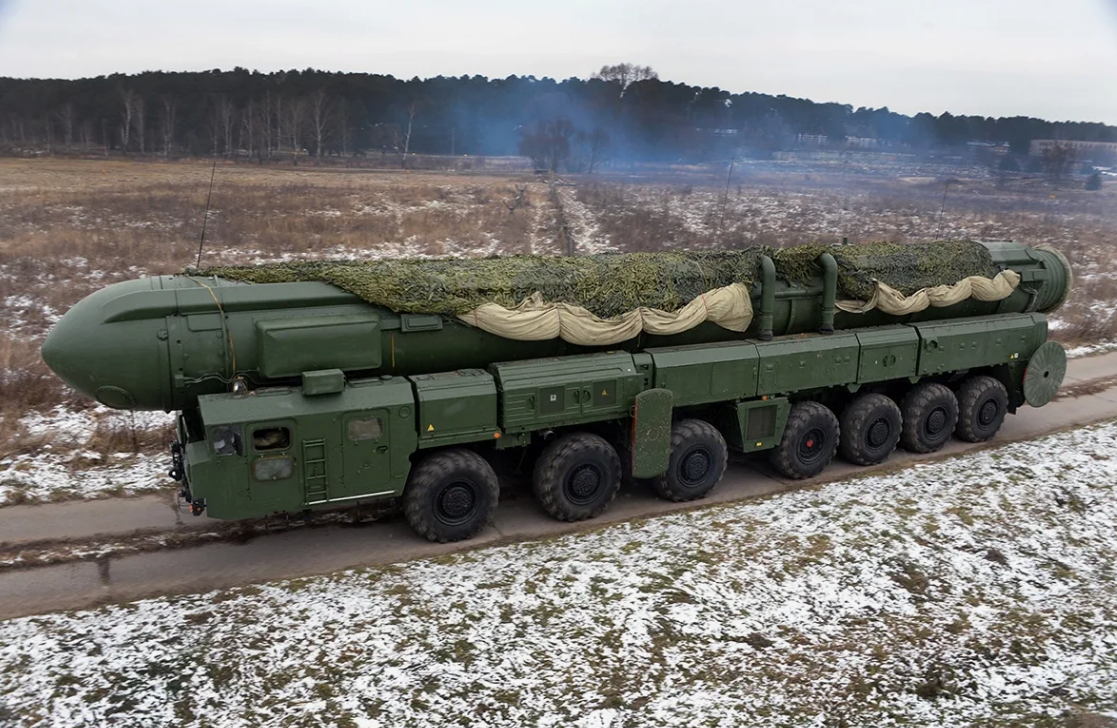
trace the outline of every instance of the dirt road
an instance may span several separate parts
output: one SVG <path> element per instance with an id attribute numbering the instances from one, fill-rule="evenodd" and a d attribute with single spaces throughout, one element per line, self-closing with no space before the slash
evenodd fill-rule
<path id="1" fill-rule="evenodd" d="M 724 480 L 710 497 L 697 503 L 679 504 L 664 502 L 643 489 L 626 489 L 603 516 L 589 523 L 569 524 L 550 520 L 522 490 L 512 489 L 502 501 L 493 527 L 471 542 L 444 545 L 430 544 L 414 535 L 400 519 L 356 525 L 293 529 L 254 538 L 244 543 L 215 543 L 0 573 L 0 618 L 61 610 L 87 608 L 101 603 L 131 600 L 164 594 L 197 592 L 262 581 L 310 576 L 348 568 L 410 560 L 506 542 L 537 539 L 680 510 L 742 500 L 886 469 L 894 469 L 970 451 L 982 446 L 954 441 L 932 458 L 898 452 L 877 468 L 863 468 L 836 461 L 822 476 L 806 483 L 784 480 L 767 467 L 762 457 L 735 458 Z M 0 540 L 9 544 L 64 537 L 110 539 L 141 529 L 170 532 L 207 527 L 206 520 L 180 516 L 163 498 L 142 498 L 0 509 Z M 1064 388 L 1077 396 L 1064 396 L 1041 410 L 1024 409 L 1009 419 L 992 445 L 1036 437 L 1058 430 L 1117 417 L 1117 353 L 1072 361 Z"/>

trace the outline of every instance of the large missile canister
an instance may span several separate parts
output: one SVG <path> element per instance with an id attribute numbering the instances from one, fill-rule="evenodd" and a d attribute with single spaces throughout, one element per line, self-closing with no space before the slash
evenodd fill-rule
<path id="1" fill-rule="evenodd" d="M 964 299 L 898 315 L 879 307 L 861 312 L 842 299 L 854 293 L 863 303 L 872 281 L 857 270 L 859 252 L 872 246 L 792 248 L 755 254 L 755 274 L 740 279 L 752 312 L 744 331 L 735 331 L 708 321 L 671 335 L 641 334 L 603 347 L 584 346 L 558 338 L 523 340 L 497 335 L 472 324 L 462 312 L 396 311 L 330 283 L 313 280 L 254 284 L 202 275 L 159 276 L 112 285 L 78 302 L 51 330 L 41 350 L 45 361 L 70 386 L 112 408 L 173 411 L 195 407 L 198 395 L 228 391 L 238 378 L 250 387 L 300 382 L 301 373 L 335 368 L 352 375 L 406 375 L 485 367 L 496 362 L 585 352 L 605 348 L 629 350 L 745 338 L 757 338 L 931 320 L 1010 313 L 1054 311 L 1065 301 L 1072 281 L 1069 262 L 1054 249 L 1010 243 L 980 243 L 988 267 L 979 274 L 1014 282 L 997 300 Z M 530 265 L 521 260 L 516 299 L 528 294 Z M 896 277 L 919 266 L 905 260 L 907 246 L 898 246 Z M 902 286 L 902 281 L 892 282 L 887 270 L 878 276 L 883 284 Z M 722 285 L 736 280 L 733 271 L 719 278 Z M 716 254 L 706 254 L 706 266 L 717 264 Z M 933 282 L 949 287 L 958 281 L 939 279 Z M 621 253 L 609 265 L 625 258 Z"/>

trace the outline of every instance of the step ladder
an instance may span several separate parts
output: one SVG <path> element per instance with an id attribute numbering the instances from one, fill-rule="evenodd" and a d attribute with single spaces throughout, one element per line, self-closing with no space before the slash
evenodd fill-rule
<path id="1" fill-rule="evenodd" d="M 328 492 L 327 453 L 325 439 L 307 439 L 302 442 L 303 460 L 303 477 L 305 505 L 310 505 L 329 501 Z"/>

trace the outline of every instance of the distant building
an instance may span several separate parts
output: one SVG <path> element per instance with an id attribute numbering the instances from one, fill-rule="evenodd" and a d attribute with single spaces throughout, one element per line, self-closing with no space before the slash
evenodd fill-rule
<path id="1" fill-rule="evenodd" d="M 847 136 L 845 142 L 847 147 L 859 149 L 868 149 L 883 146 L 882 141 L 876 138 Z"/>
<path id="2" fill-rule="evenodd" d="M 829 137 L 826 135 L 799 133 L 796 136 L 797 143 L 801 145 L 812 146 L 824 146 L 829 144 Z"/>
<path id="3" fill-rule="evenodd" d="M 1074 149 L 1080 157 L 1099 152 L 1113 154 L 1117 154 L 1117 143 L 1111 142 L 1100 142 L 1067 140 L 1033 139 L 1030 144 L 1029 155 L 1034 156 L 1043 156 L 1045 151 L 1057 145 Z"/>

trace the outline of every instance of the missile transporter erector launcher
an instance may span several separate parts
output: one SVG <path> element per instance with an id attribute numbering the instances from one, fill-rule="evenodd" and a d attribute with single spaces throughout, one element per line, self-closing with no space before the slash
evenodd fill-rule
<path id="1" fill-rule="evenodd" d="M 229 520 L 399 498 L 415 531 L 435 541 L 467 539 L 486 527 L 498 500 L 497 478 L 488 460 L 494 450 L 526 447 L 535 458 L 532 488 L 545 511 L 562 520 L 593 518 L 610 503 L 625 478 L 646 479 L 661 496 L 678 502 L 706 496 L 725 472 L 728 451 L 767 451 L 775 469 L 791 479 L 817 476 L 836 454 L 861 465 L 880 463 L 898 446 L 921 453 L 939 450 L 952 435 L 974 442 L 993 438 L 1005 416 L 1025 404 L 1041 407 L 1054 397 L 1067 367 L 1063 348 L 1047 339 L 1046 314 L 1062 305 L 1072 284 L 1069 263 L 1054 249 L 1009 243 L 944 243 L 919 246 L 822 246 L 723 253 L 605 255 L 586 258 L 319 264 L 207 271 L 208 275 L 163 276 L 111 285 L 76 304 L 52 330 L 42 348 L 45 361 L 69 385 L 112 408 L 180 411 L 171 471 L 196 513 Z M 943 264 L 918 257 L 931 250 Z M 612 300 L 594 292 L 615 289 Z"/>

